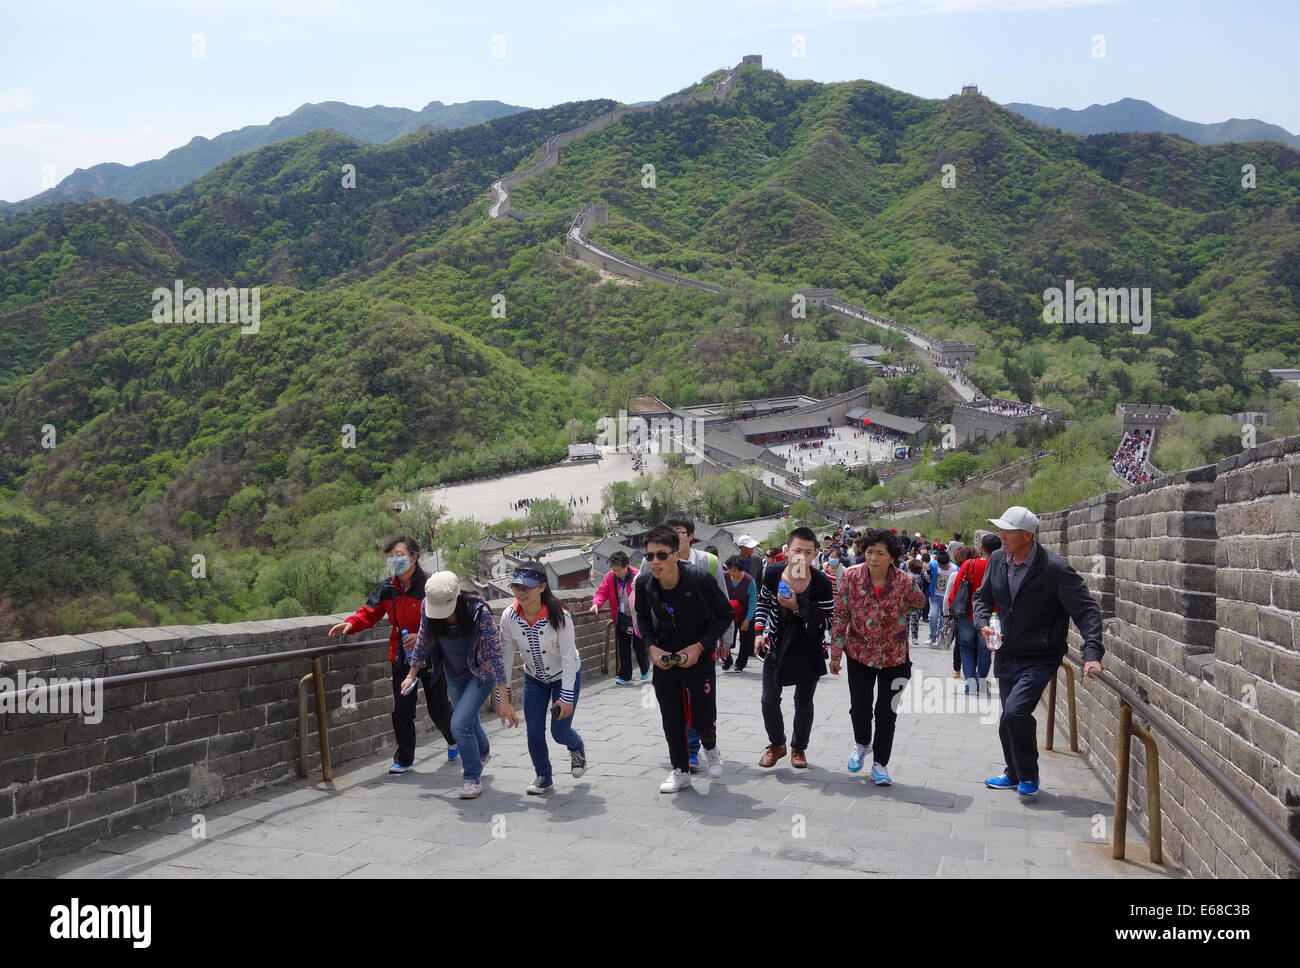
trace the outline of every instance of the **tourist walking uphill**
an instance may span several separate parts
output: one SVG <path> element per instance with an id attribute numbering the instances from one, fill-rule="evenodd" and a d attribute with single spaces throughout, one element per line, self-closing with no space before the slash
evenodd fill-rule
<path id="1" fill-rule="evenodd" d="M 957 641 L 962 669 L 962 677 L 966 680 L 965 692 L 970 693 L 973 688 L 978 695 L 981 683 L 986 681 L 993 654 L 980 643 L 974 627 L 974 591 L 980 587 L 984 578 L 989 557 L 1002 546 L 997 534 L 984 534 L 980 540 L 978 557 L 969 558 L 962 564 L 949 592 L 948 604 L 956 623 Z"/>
<path id="2" fill-rule="evenodd" d="M 433 680 L 445 675 L 452 708 L 451 727 L 458 744 L 463 773 L 462 800 L 480 796 L 482 768 L 489 759 L 489 741 L 479 719 L 479 711 L 490 695 L 494 697 L 494 710 L 503 723 L 515 728 L 519 723 L 511 705 L 498 628 L 486 600 L 475 594 L 461 592 L 458 577 L 448 570 L 432 574 L 425 585 L 424 612 L 411 661 L 411 669 L 402 684 L 403 695 L 412 688 L 427 658 Z"/>
<path id="3" fill-rule="evenodd" d="M 712 577 L 677 557 L 678 534 L 671 526 L 658 525 L 644 535 L 645 562 L 635 584 L 636 623 L 648 645 L 654 670 L 653 683 L 673 768 L 659 790 L 673 794 L 691 785 L 686 727 L 694 726 L 706 753 L 710 777 L 722 776 L 722 757 L 716 738 L 716 671 L 709 651 L 733 620 L 731 605 Z"/>
<path id="4" fill-rule="evenodd" d="M 884 529 L 868 529 L 863 537 L 865 563 L 843 570 L 837 583 L 833 621 L 830 673 L 839 676 L 842 658 L 846 658 L 851 705 L 850 714 L 855 742 L 847 764 L 850 772 L 860 772 L 869 749 L 873 756 L 872 779 L 878 786 L 892 784 L 887 768 L 891 754 L 900 692 L 910 677 L 911 664 L 908 645 L 908 612 L 925 606 L 925 597 L 909 575 L 892 564 L 902 549 L 898 535 Z M 873 688 L 874 696 L 874 738 L 873 733 Z"/>
<path id="5" fill-rule="evenodd" d="M 740 555 L 733 555 L 726 563 L 726 582 L 727 594 L 732 606 L 735 619 L 733 626 L 733 648 L 736 672 L 743 672 L 748 659 L 753 656 L 755 636 L 754 623 L 758 599 L 758 585 L 744 569 L 744 563 Z M 729 654 L 723 661 L 723 670 L 731 669 L 733 656 Z"/>
<path id="6" fill-rule="evenodd" d="M 572 778 L 580 778 L 586 770 L 585 747 L 581 737 L 573 728 L 573 720 L 581 685 L 581 671 L 572 617 L 547 586 L 545 573 L 540 567 L 524 565 L 515 569 L 509 586 L 516 600 L 502 614 L 501 631 L 504 655 L 511 659 L 516 652 L 521 656 L 524 670 L 523 701 L 528 749 L 536 776 L 525 792 L 532 796 L 548 793 L 555 789 L 545 732 L 547 712 L 551 712 L 551 735 L 569 751 Z"/>
<path id="7" fill-rule="evenodd" d="M 615 550 L 609 557 L 611 568 L 594 595 L 588 614 L 597 615 L 600 607 L 608 600 L 616 636 L 616 684 L 625 685 L 632 681 L 632 653 L 635 652 L 642 682 L 649 678 L 649 661 L 645 643 L 634 626 L 632 596 L 637 569 L 630 566 L 627 553 Z"/>
<path id="8" fill-rule="evenodd" d="M 394 702 L 391 718 L 397 745 L 389 773 L 402 774 L 410 771 L 414 758 L 416 741 L 415 714 L 418 698 L 416 688 L 403 693 L 402 683 L 408 676 L 411 655 L 416 645 L 427 576 L 418 564 L 419 544 L 414 538 L 404 536 L 390 539 L 384 548 L 389 576 L 381 582 L 365 604 L 346 620 L 335 625 L 327 632 L 330 637 L 357 632 L 370 628 L 385 617 L 390 622 L 389 649 Z M 433 678 L 427 669 L 417 678 L 423 689 L 430 717 L 447 742 L 447 759 L 456 759 L 458 748 L 451 727 L 451 707 L 444 680 Z"/>
<path id="9" fill-rule="evenodd" d="M 1036 543 L 1038 518 L 1024 506 L 1012 506 L 998 519 L 988 519 L 997 529 L 1003 547 L 993 552 L 974 600 L 974 623 L 986 647 L 995 650 L 994 673 L 998 681 L 1002 710 L 998 728 L 1005 762 L 1005 772 L 984 782 L 992 789 L 1015 789 L 1023 796 L 1035 796 L 1039 790 L 1038 754 L 1034 710 L 1067 651 L 1068 626 L 1072 618 L 1083 638 L 1084 674 L 1090 677 L 1102 671 L 1102 622 L 1100 608 L 1081 577 L 1065 559 Z M 989 625 L 995 608 L 1000 626 L 1000 636 Z"/>
<path id="10" fill-rule="evenodd" d="M 781 700 L 783 686 L 793 686 L 795 711 L 790 746 L 791 766 L 805 769 L 814 713 L 814 696 L 819 678 L 827 672 L 822 648 L 826 631 L 834 616 L 833 584 L 824 573 L 811 567 L 817 547 L 816 535 L 805 526 L 793 529 L 788 542 L 788 562 L 784 569 L 769 568 L 762 587 L 755 624 L 759 657 L 764 658 L 761 707 L 768 743 L 758 765 L 772 768 L 787 752 Z"/>

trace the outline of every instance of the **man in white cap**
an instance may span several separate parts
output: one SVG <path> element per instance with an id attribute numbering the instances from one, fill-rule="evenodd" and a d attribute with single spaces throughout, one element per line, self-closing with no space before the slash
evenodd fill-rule
<path id="1" fill-rule="evenodd" d="M 1001 647 L 996 651 L 994 673 L 997 678 L 1002 708 L 998 729 L 1005 760 L 1005 772 L 984 782 L 990 789 L 1014 789 L 1023 796 L 1035 796 L 1039 789 L 1038 754 L 1034 710 L 1065 655 L 1070 621 L 1074 620 L 1083 638 L 1084 674 L 1090 677 L 1102 672 L 1102 623 L 1100 609 L 1082 578 L 1064 558 L 1037 544 L 1038 518 L 1027 508 L 1013 505 L 999 519 L 988 519 L 997 529 L 1003 546 L 990 556 L 984 579 L 973 598 L 974 625 L 988 647 L 992 631 L 988 623 L 996 607 L 1001 627 Z"/>
<path id="2" fill-rule="evenodd" d="M 742 561 L 742 570 L 749 574 L 758 588 L 762 586 L 764 567 L 763 558 L 754 553 L 759 544 L 751 535 L 745 534 L 736 539 Z"/>

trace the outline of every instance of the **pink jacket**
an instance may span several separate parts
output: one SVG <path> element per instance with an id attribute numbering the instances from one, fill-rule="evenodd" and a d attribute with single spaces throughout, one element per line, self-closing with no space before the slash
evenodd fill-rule
<path id="1" fill-rule="evenodd" d="M 601 584 L 593 596 L 593 604 L 598 608 L 608 601 L 610 604 L 611 620 L 616 621 L 617 609 L 617 593 L 615 585 L 617 578 L 612 568 L 605 576 Z M 631 617 L 634 631 L 639 636 L 639 631 L 636 627 L 634 583 L 638 572 L 636 568 L 629 565 L 627 575 L 629 606 L 632 611 Z"/>

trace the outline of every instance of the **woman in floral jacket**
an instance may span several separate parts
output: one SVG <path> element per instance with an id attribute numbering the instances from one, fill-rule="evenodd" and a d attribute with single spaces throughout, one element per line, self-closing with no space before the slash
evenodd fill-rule
<path id="1" fill-rule="evenodd" d="M 863 537 L 864 563 L 842 570 L 837 582 L 831 644 L 831 674 L 839 675 L 842 657 L 847 653 L 847 672 L 855 743 L 847 764 L 850 772 L 860 772 L 869 746 L 873 754 L 872 779 L 877 785 L 886 786 L 892 782 L 887 771 L 895 729 L 898 694 L 910 677 L 911 665 L 908 646 L 908 612 L 925 606 L 925 600 L 909 574 L 893 565 L 902 548 L 898 535 L 883 529 L 868 529 Z M 873 688 L 875 733 L 873 741 Z"/>

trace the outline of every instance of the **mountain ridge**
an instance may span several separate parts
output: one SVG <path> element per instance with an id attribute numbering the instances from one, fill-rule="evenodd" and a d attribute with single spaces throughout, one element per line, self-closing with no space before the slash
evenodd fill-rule
<path id="1" fill-rule="evenodd" d="M 319 130 L 331 130 L 355 140 L 371 144 L 383 144 L 425 127 L 454 130 L 530 109 L 494 100 L 477 100 L 448 104 L 435 99 L 419 110 L 378 105 L 363 108 L 338 101 L 309 102 L 265 124 L 251 124 L 207 138 L 199 134 L 159 158 L 128 165 L 110 161 L 75 170 L 50 189 L 17 202 L 0 201 L 0 216 L 21 212 L 53 202 L 83 202 L 97 197 L 123 202 L 182 188 L 222 163 L 247 152 Z"/>
<path id="2" fill-rule="evenodd" d="M 1208 145 L 1257 141 L 1275 141 L 1300 150 L 1300 135 L 1293 134 L 1281 126 L 1256 119 L 1231 118 L 1222 122 L 1202 123 L 1185 120 L 1162 110 L 1144 100 L 1126 97 L 1108 104 L 1094 103 L 1083 109 L 1053 108 L 1022 102 L 1010 102 L 1000 105 L 1037 124 L 1080 135 L 1115 133 L 1160 133 L 1180 135 L 1197 144 Z"/>

